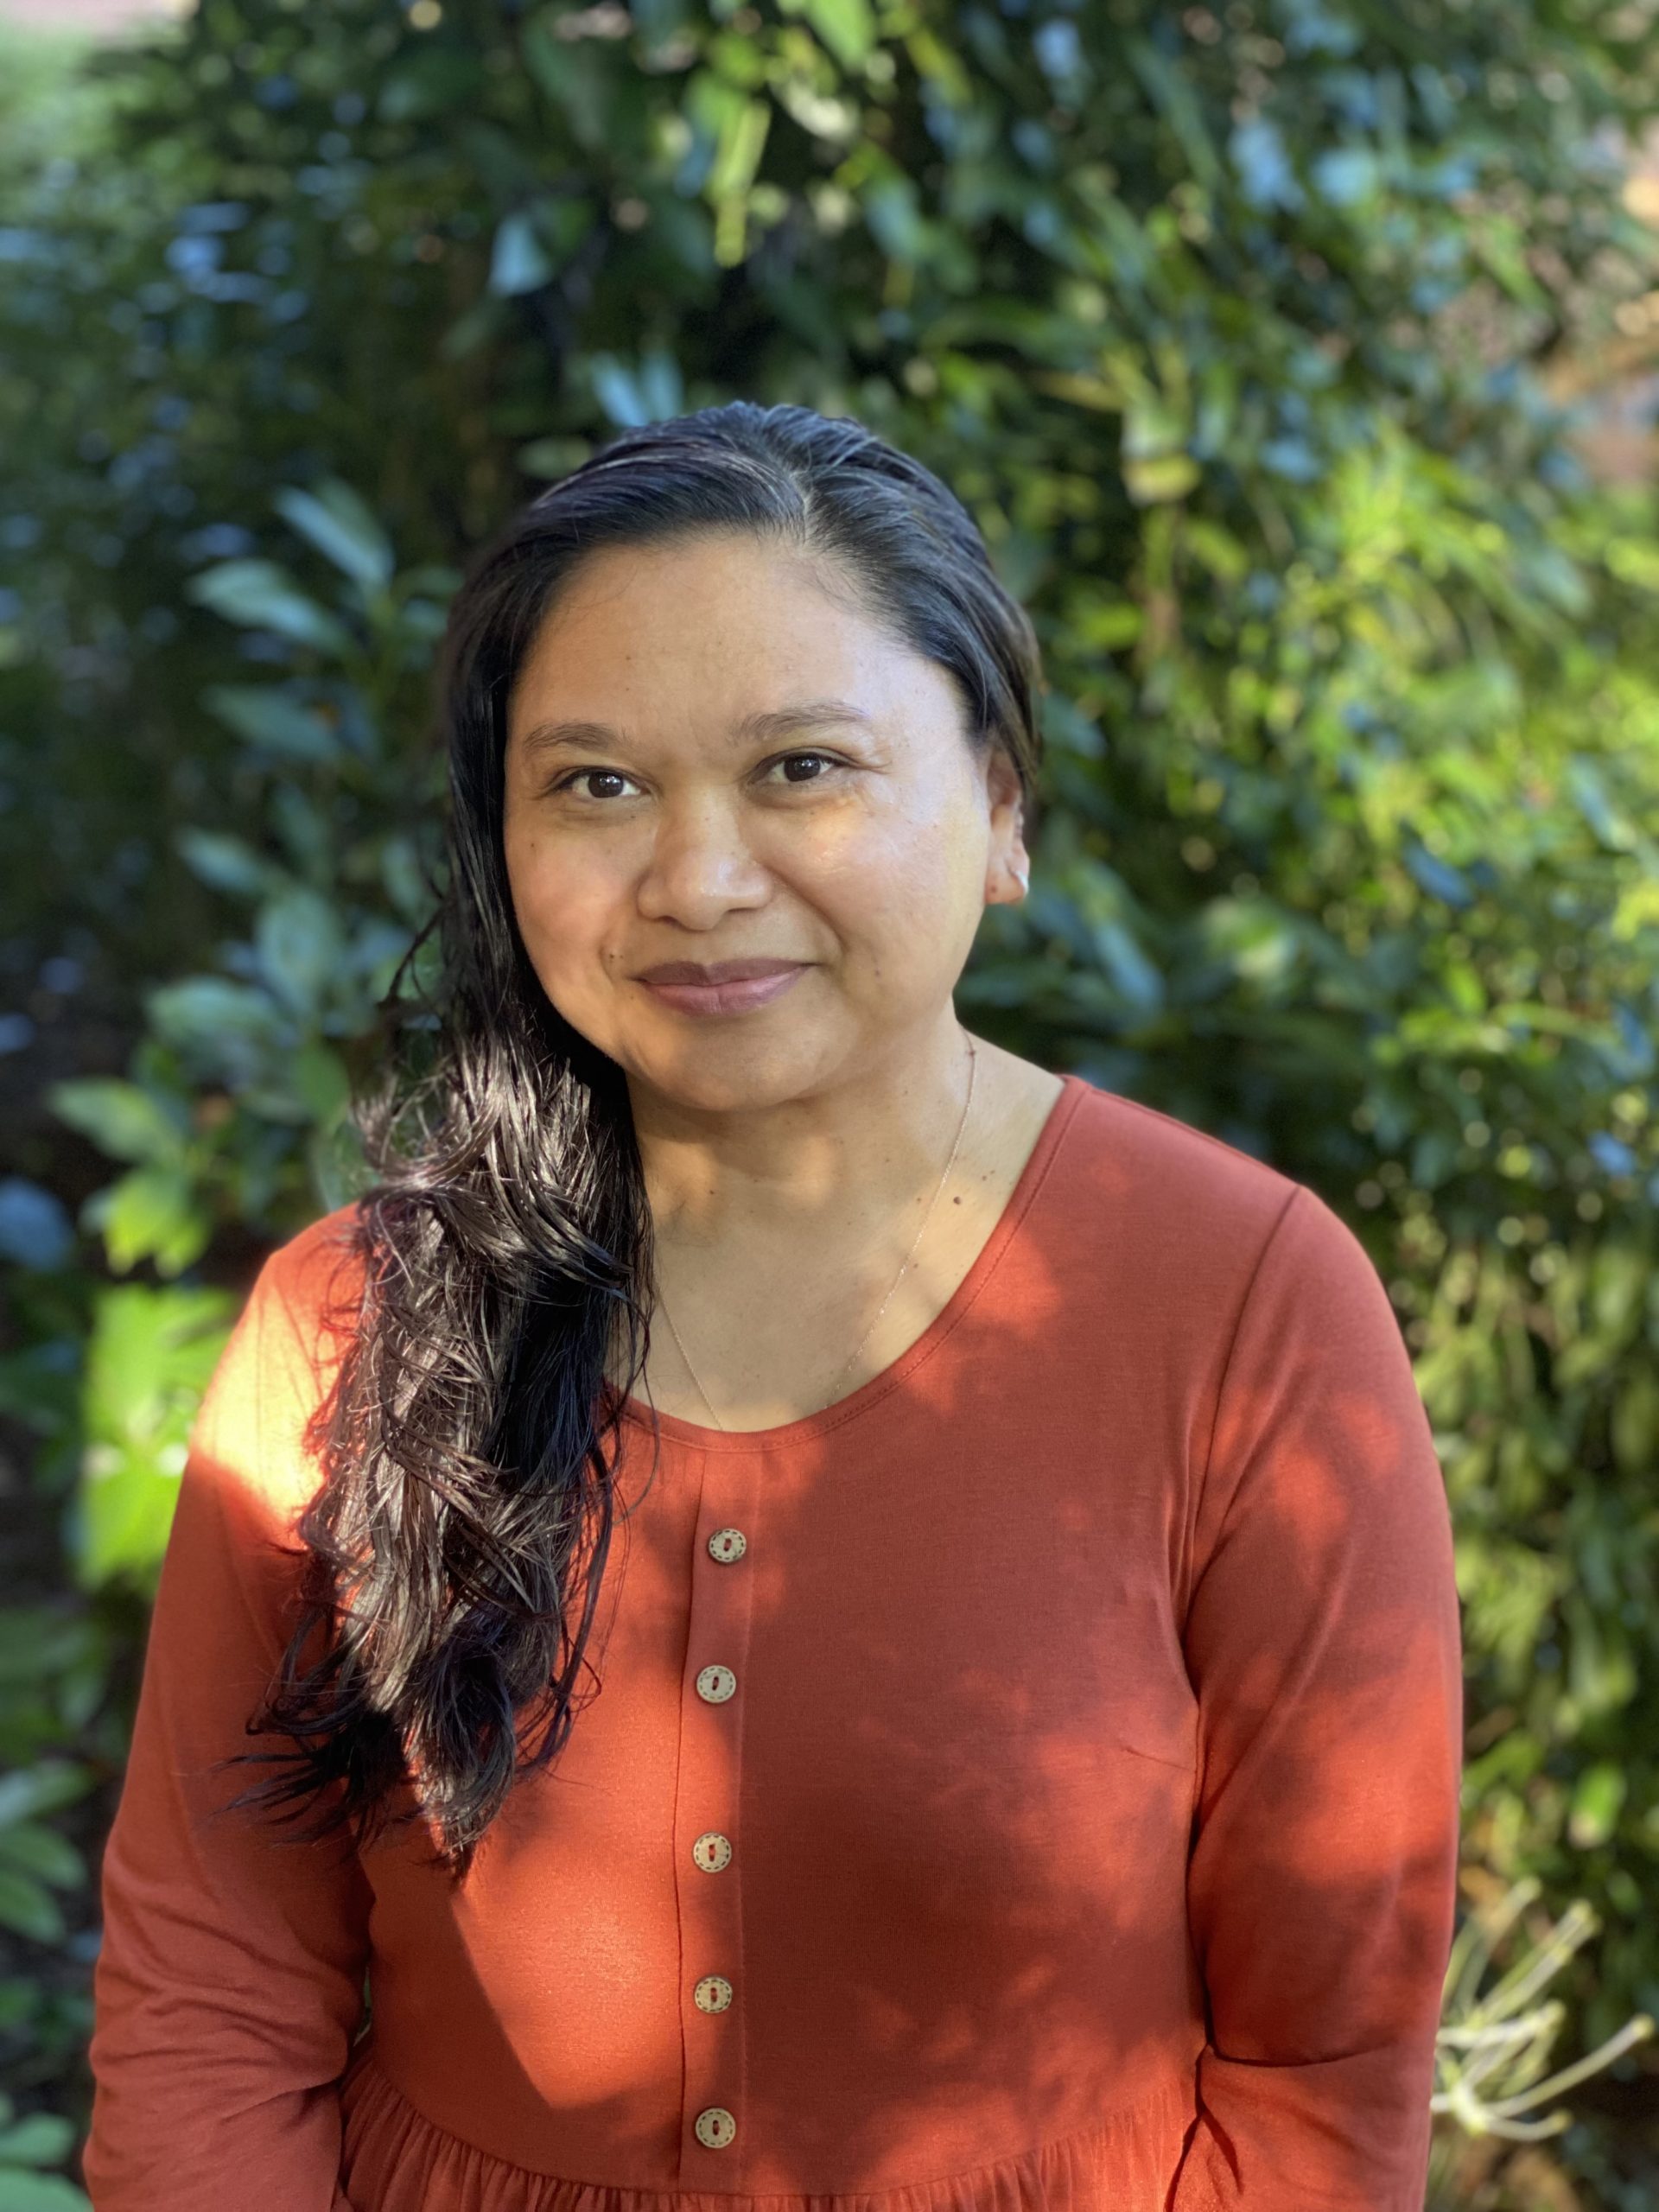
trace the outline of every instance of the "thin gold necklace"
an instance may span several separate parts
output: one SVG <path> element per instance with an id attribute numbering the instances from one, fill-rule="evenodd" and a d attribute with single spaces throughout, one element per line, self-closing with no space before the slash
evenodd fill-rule
<path id="1" fill-rule="evenodd" d="M 956 1161 L 971 1106 L 976 1065 L 976 1050 L 970 1037 L 969 1040 L 969 1071 L 968 1091 L 951 1153 L 915 1239 L 874 1319 L 834 1383 L 829 1402 L 833 1405 L 843 1379 L 849 1373 L 892 1300 L 919 1243 Z M 718 1428 L 724 1428 L 693 1368 L 663 1298 L 659 1293 L 658 1301 L 682 1358 Z"/>

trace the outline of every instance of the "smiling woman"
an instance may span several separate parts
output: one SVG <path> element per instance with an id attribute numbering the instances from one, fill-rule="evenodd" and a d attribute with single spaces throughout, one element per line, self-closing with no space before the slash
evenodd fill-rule
<path id="1" fill-rule="evenodd" d="M 1435 2028 L 1452 1923 L 1462 1686 L 1449 1522 L 1431 1438 L 1387 1296 L 1354 1237 L 1312 1192 L 1203 1133 L 970 1036 L 952 1002 L 986 906 L 1024 895 L 1039 756 L 1037 642 L 963 509 L 933 474 L 854 422 L 738 402 L 626 434 L 529 506 L 479 556 L 453 608 L 443 664 L 453 796 L 440 991 L 362 1122 L 378 1180 L 268 1260 L 201 1409 L 157 1597 L 128 1779 L 105 1855 L 87 2177 L 98 2212 L 213 2212 L 238 2202 L 345 2212 L 1421 2212 Z M 576 1676 L 601 1620 L 602 1694 L 577 1722 Z M 276 1770 L 227 1798 L 244 1759 Z"/>

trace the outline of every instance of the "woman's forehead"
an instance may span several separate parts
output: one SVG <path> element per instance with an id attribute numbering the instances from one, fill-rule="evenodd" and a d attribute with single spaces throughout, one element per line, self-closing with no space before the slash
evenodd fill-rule
<path id="1" fill-rule="evenodd" d="M 507 725 L 514 744 L 542 753 L 567 744 L 648 741 L 661 729 L 694 727 L 713 740 L 742 746 L 796 729 L 827 727 L 832 721 L 874 733 L 887 722 L 956 710 L 949 673 L 856 607 L 822 593 L 810 574 L 766 568 L 760 554 L 742 565 L 712 565 L 706 573 L 692 560 L 617 570 L 591 587 L 584 582 L 550 609 L 523 661 L 512 690 Z"/>

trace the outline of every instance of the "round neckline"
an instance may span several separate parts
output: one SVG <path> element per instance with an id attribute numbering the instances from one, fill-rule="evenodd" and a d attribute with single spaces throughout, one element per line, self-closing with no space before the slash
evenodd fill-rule
<path id="1" fill-rule="evenodd" d="M 1092 1087 L 1084 1077 L 1068 1071 L 1062 1073 L 1063 1088 L 1052 1106 L 1013 1190 L 983 1245 L 951 1296 L 924 1332 L 901 1354 L 853 1391 L 814 1413 L 764 1428 L 733 1432 L 693 1422 L 677 1414 L 658 1411 L 632 1394 L 620 1402 L 621 1417 L 666 1440 L 710 1451 L 774 1449 L 804 1443 L 864 1414 L 902 1383 L 937 1348 L 976 1300 L 999 1262 L 1029 1206 L 1083 1096 Z M 615 1387 L 607 1380 L 601 1387 L 607 1403 L 615 1402 Z"/>

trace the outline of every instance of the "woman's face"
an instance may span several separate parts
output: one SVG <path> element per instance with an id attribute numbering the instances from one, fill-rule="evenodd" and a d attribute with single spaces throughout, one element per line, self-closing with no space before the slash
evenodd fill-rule
<path id="1" fill-rule="evenodd" d="M 945 671 L 891 639 L 855 607 L 836 575 L 802 556 L 737 533 L 649 549 L 603 549 L 585 562 L 536 637 L 510 699 L 505 767 L 505 853 L 514 911 L 531 960 L 550 1000 L 570 1025 L 637 1080 L 686 1105 L 714 1110 L 779 1103 L 925 1044 L 946 1013 L 988 900 L 1014 899 L 1024 868 L 1017 773 L 1001 747 L 978 759 L 962 734 L 962 705 Z M 660 995 L 641 978 L 657 963 L 715 963 L 756 957 L 802 963 L 785 987 L 758 1004 L 712 1009 Z"/>

